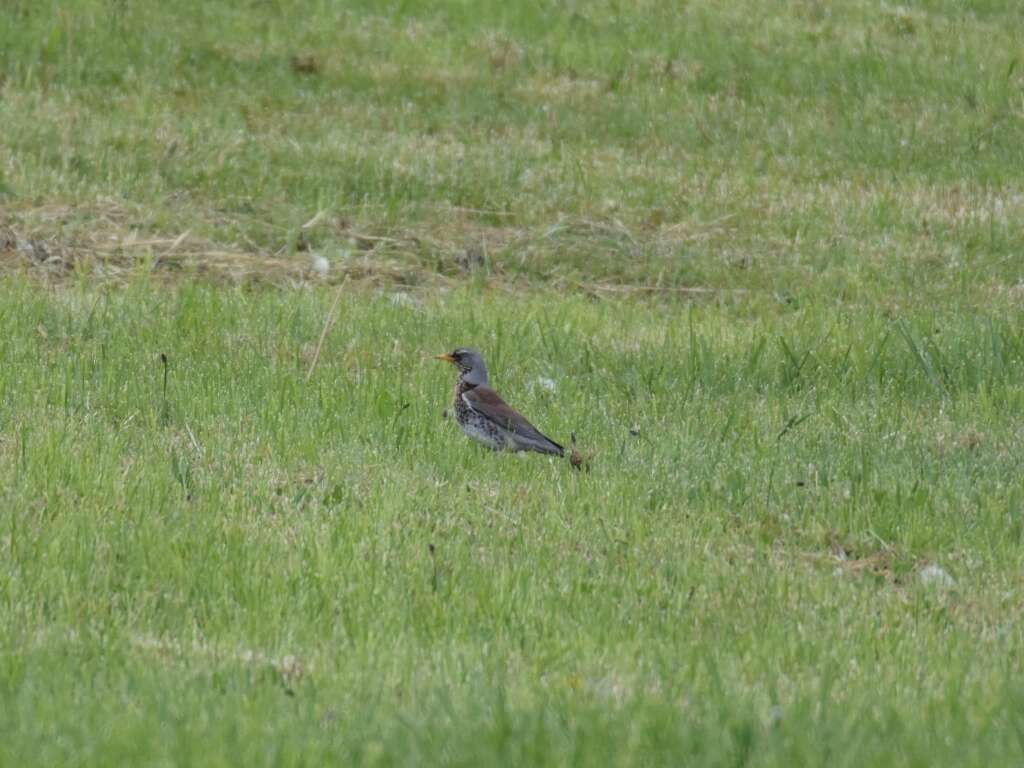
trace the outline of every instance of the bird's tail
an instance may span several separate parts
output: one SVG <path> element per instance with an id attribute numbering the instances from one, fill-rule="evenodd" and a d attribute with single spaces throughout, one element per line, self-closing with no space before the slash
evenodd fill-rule
<path id="1" fill-rule="evenodd" d="M 563 447 L 559 444 L 542 434 L 541 435 L 542 440 L 538 440 L 534 441 L 532 446 L 535 451 L 545 454 L 563 456 L 565 452 Z"/>

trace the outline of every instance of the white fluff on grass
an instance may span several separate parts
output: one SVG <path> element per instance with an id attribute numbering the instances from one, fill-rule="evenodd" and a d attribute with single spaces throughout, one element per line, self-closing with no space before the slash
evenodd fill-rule
<path id="1" fill-rule="evenodd" d="M 919 579 L 923 585 L 934 586 L 945 588 L 950 588 L 955 586 L 956 582 L 944 569 L 935 564 L 930 564 L 921 570 L 919 574 Z"/>
<path id="2" fill-rule="evenodd" d="M 534 380 L 533 385 L 549 392 L 555 392 L 557 389 L 557 385 L 555 381 L 549 378 L 541 376 Z"/>
<path id="3" fill-rule="evenodd" d="M 311 258 L 312 262 L 312 268 L 315 273 L 321 277 L 326 277 L 330 268 L 330 263 L 327 258 L 319 254 L 312 254 Z"/>

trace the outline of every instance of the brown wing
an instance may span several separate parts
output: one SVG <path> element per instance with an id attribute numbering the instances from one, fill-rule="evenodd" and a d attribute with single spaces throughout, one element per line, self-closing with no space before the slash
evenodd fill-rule
<path id="1" fill-rule="evenodd" d="M 499 426 L 521 438 L 543 452 L 562 453 L 563 447 L 546 437 L 521 415 L 505 403 L 495 391 L 486 386 L 481 385 L 467 391 L 462 395 L 467 405 Z"/>

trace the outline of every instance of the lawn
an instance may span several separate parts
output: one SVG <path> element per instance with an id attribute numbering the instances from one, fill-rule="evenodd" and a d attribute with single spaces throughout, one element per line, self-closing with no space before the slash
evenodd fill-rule
<path id="1" fill-rule="evenodd" d="M 0 734 L 0 765 L 511 765 L 994 766 L 1024 761 L 1024 192 L 1024 9 L 1016 2 L 597 2 L 28 2 L 0 5 Z M 493 454 L 467 440 L 447 417 L 454 371 L 429 357 L 463 344 L 482 350 L 497 390 L 559 443 L 575 434 L 587 468 L 544 456 Z"/>

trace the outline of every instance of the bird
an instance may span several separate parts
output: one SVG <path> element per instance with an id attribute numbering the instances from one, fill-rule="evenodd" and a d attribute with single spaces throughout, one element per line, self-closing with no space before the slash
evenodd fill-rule
<path id="1" fill-rule="evenodd" d="M 564 448 L 540 432 L 524 417 L 505 403 L 499 395 L 488 386 L 488 371 L 480 353 L 471 348 L 457 348 L 453 352 L 434 356 L 434 358 L 452 363 L 459 370 L 454 390 L 453 407 L 454 416 L 462 431 L 468 436 L 495 450 L 528 451 L 560 456 L 564 455 Z"/>

